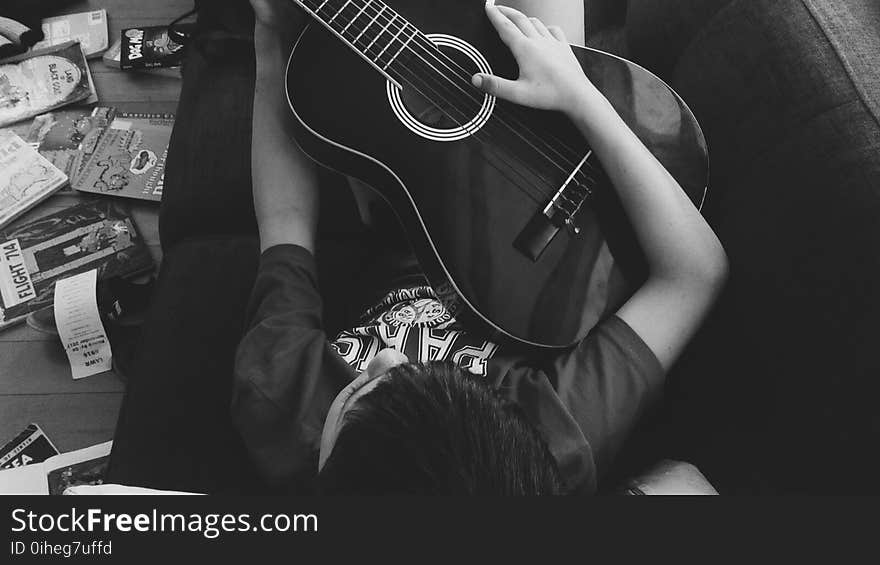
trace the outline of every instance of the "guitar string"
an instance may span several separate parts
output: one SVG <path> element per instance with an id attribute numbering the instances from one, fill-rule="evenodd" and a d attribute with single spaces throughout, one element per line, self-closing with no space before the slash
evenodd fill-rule
<path id="1" fill-rule="evenodd" d="M 585 199 L 590 195 L 590 189 L 579 185 L 577 186 L 577 190 L 579 190 L 580 194 L 571 194 L 580 200 L 579 202 L 572 200 L 566 192 L 558 190 L 558 184 L 548 180 L 539 172 L 533 170 L 529 172 L 543 183 L 548 185 L 553 192 L 552 196 L 536 187 L 541 199 L 548 199 L 555 204 L 556 200 L 563 200 L 568 202 L 575 210 L 570 210 L 560 205 L 556 205 L 557 208 L 566 213 L 566 215 L 573 216 L 583 204 Z M 526 139 L 522 138 L 531 149 L 536 150 L 544 156 L 550 163 L 554 165 L 567 175 L 574 177 L 578 172 L 589 181 L 595 182 L 592 177 L 587 177 L 582 167 L 581 167 L 575 171 L 575 175 L 570 175 L 570 170 L 559 166 L 554 160 L 542 152 Z M 435 95 L 439 94 L 441 99 L 445 102 L 449 102 L 441 93 L 430 85 L 424 82 L 425 78 L 419 75 L 417 71 L 404 64 L 397 65 L 408 71 L 417 78 L 423 81 L 423 86 L 431 88 Z M 450 115 L 442 108 L 442 104 L 437 104 L 440 110 L 447 114 L 450 119 L 463 129 L 467 129 L 464 125 L 459 123 L 455 117 Z M 412 82 L 412 80 L 407 80 L 421 95 L 430 100 L 432 97 L 427 95 Z M 452 108 L 458 111 L 466 120 L 468 117 L 468 113 L 450 104 Z M 517 168 L 509 162 L 504 163 L 512 170 L 523 176 L 517 169 Z M 344 29 L 354 28 L 357 31 L 363 31 L 355 25 L 348 25 Z M 429 62 L 425 61 L 427 65 L 437 72 L 442 76 L 442 74 L 434 67 Z M 575 188 L 570 183 L 564 187 L 574 192 Z M 478 132 L 471 133 L 479 142 Z M 518 188 L 527 191 L 529 190 L 519 184 Z M 523 159 L 517 158 L 518 164 L 523 165 L 522 160 Z M 401 32 L 405 27 L 395 29 Z M 397 72 L 394 68 L 389 67 L 392 71 Z M 418 30 L 410 25 L 412 29 L 417 31 Z M 355 23 L 357 22 L 349 21 L 349 24 Z M 340 19 L 341 23 L 345 21 L 344 19 Z M 486 130 L 483 134 L 489 134 Z M 343 36 L 343 39 L 350 39 Z M 354 39 L 359 38 L 356 35 Z M 367 49 L 367 53 L 369 54 L 369 49 Z M 505 159 L 498 158 L 502 161 Z M 420 59 L 425 60 L 423 58 L 419 57 Z M 513 151 L 514 155 L 515 157 L 515 151 Z M 353 40 L 353 46 L 355 43 Z M 434 76 L 433 74 L 428 76 Z"/>
<path id="2" fill-rule="evenodd" d="M 473 131 L 474 127 L 463 124 L 454 116 L 450 115 L 449 111 L 439 108 L 453 123 L 471 133 L 467 140 L 479 143 L 489 155 L 493 155 L 504 167 L 494 166 L 502 173 L 509 171 L 520 177 L 526 184 L 524 185 L 511 178 L 510 180 L 523 192 L 539 205 L 544 205 L 548 199 L 552 200 L 551 195 L 535 184 L 545 184 L 553 191 L 556 185 L 553 181 L 546 178 L 543 174 L 524 164 L 520 159 L 516 159 L 512 162 L 504 156 L 507 152 L 498 147 L 499 144 L 491 142 L 491 138 L 486 131 L 479 130 Z M 424 79 L 410 69 L 406 68 L 407 76 L 395 69 L 391 72 L 397 75 L 424 98 L 433 104 L 432 96 L 423 91 L 415 81 L 421 79 L 423 86 L 437 94 L 435 89 L 424 83 Z M 560 195 L 559 198 L 568 202 L 576 210 L 578 203 L 572 200 L 566 195 Z M 558 202 L 553 205 L 567 214 L 574 214 L 575 212 L 564 207 Z M 468 116 L 460 110 L 452 107 L 467 121 Z M 489 137 L 489 143 L 484 141 L 479 137 Z"/>
<path id="3" fill-rule="evenodd" d="M 527 182 L 531 184 L 528 188 L 511 179 L 517 187 L 528 195 L 539 204 L 543 204 L 549 198 L 556 208 L 570 216 L 574 214 L 580 203 L 571 200 L 566 194 L 558 194 L 553 197 L 536 186 L 532 186 L 535 181 L 529 181 L 519 169 L 508 161 L 501 157 L 501 154 L 495 154 L 496 158 Z M 548 180 L 540 173 L 530 169 L 528 172 L 537 179 L 539 183 L 547 184 L 554 191 L 558 185 Z M 430 85 L 424 82 L 424 77 L 420 77 L 418 72 L 404 65 L 403 68 L 417 79 L 420 79 L 425 87 L 431 88 L 435 95 L 440 93 Z M 431 101 L 432 97 L 428 95 L 415 84 L 411 78 L 405 78 L 397 69 L 392 69 L 395 73 L 399 74 L 416 90 L 424 97 Z M 561 202 L 554 202 L 557 198 L 562 201 L 567 201 L 574 210 L 571 210 L 561 205 Z M 460 124 L 454 116 L 447 116 L 460 127 L 467 129 L 464 125 Z M 476 141 L 482 142 L 475 133 L 470 136 L 476 138 Z M 463 115 L 467 118 L 466 114 L 457 108 L 453 108 Z M 483 144 L 488 148 L 493 148 L 493 144 Z M 538 197 L 536 198 L 535 194 L 536 189 Z M 524 165 L 520 161 L 519 165 Z"/>
<path id="4" fill-rule="evenodd" d="M 547 200 L 548 194 L 535 185 L 536 178 L 539 184 L 546 184 L 550 187 L 554 187 L 554 183 L 550 182 L 540 174 L 530 170 L 526 172 L 535 177 L 535 179 L 529 179 L 520 169 L 504 159 L 502 152 L 495 150 L 495 157 L 512 172 L 519 176 L 528 186 L 523 186 L 514 179 L 510 179 L 515 185 L 519 189 L 537 203 L 543 205 Z M 397 74 L 408 83 L 422 96 L 435 104 L 433 98 L 420 89 L 413 79 L 405 77 L 397 69 L 392 69 L 393 73 Z M 472 141 L 480 142 L 487 150 L 495 149 L 495 144 L 482 142 L 474 132 L 470 137 Z M 440 108 L 455 124 L 464 129 L 469 130 L 446 111 Z M 418 73 L 407 67 L 403 67 L 412 75 L 424 83 L 424 79 L 418 76 Z M 573 212 L 560 205 L 554 206 L 569 215 Z M 577 203 L 567 198 L 563 198 L 573 206 L 573 208 L 577 208 Z M 507 172 L 495 165 L 496 169 L 503 174 Z M 431 89 L 437 95 L 437 90 Z M 423 86 L 431 87 L 427 83 Z M 438 107 L 443 105 L 437 103 Z M 323 2 L 322 6 L 328 2 Z M 343 39 L 348 40 L 343 35 Z"/>
<path id="5" fill-rule="evenodd" d="M 385 5 L 392 16 L 387 22 L 391 23 L 398 19 L 403 20 L 403 26 L 394 30 L 405 29 L 408 25 L 418 32 L 414 37 L 423 44 L 426 53 L 430 54 L 432 58 L 465 82 L 468 87 L 472 87 L 471 78 L 472 74 L 464 68 L 456 61 L 441 51 L 439 46 L 432 41 L 392 8 L 386 4 Z M 575 162 L 566 162 L 570 166 L 574 166 L 581 161 L 582 157 L 578 152 L 550 132 L 545 132 L 546 136 L 553 138 L 561 146 L 563 150 L 569 153 L 568 158 L 551 144 L 547 143 L 550 148 L 565 160 L 571 159 Z M 506 114 L 527 132 L 540 139 L 541 138 L 527 127 L 516 114 L 520 113 L 512 109 L 507 109 Z M 474 97 L 472 93 L 459 87 L 460 91 L 480 105 L 482 100 Z M 367 12 L 366 7 L 372 5 L 371 0 L 367 0 L 363 12 Z M 376 16 L 382 15 L 382 9 L 376 11 Z M 459 71 L 454 70 L 450 65 L 456 67 Z M 593 169 L 592 163 L 587 163 Z M 370 22 L 381 21 L 377 19 Z M 354 17 L 360 17 L 359 13 Z"/>
<path id="6" fill-rule="evenodd" d="M 443 65 L 449 70 L 455 72 L 440 59 L 436 55 L 433 50 L 437 50 L 437 46 L 427 38 L 414 26 L 407 21 L 403 17 L 396 14 L 389 19 L 383 20 L 377 16 L 382 14 L 382 10 L 377 8 L 374 19 L 369 22 L 365 28 L 359 31 L 364 31 L 377 21 L 383 21 L 389 24 L 382 28 L 382 29 L 376 37 L 377 38 L 390 29 L 398 32 L 403 31 L 409 26 L 415 31 L 414 35 L 405 43 L 401 40 L 402 45 L 400 51 L 407 50 L 413 53 L 423 62 L 440 76 L 444 78 L 458 90 L 463 93 L 472 102 L 476 101 L 471 93 L 463 89 L 453 80 L 438 69 L 414 49 L 410 47 L 409 43 L 414 37 L 421 41 L 425 41 L 434 49 L 428 50 L 421 46 L 424 52 Z M 497 120 L 510 131 L 517 135 L 533 149 L 537 151 L 553 165 L 563 171 L 563 173 L 568 174 L 574 169 L 576 177 L 579 173 L 588 183 L 595 183 L 595 179 L 590 175 L 588 175 L 584 169 L 594 170 L 593 164 L 588 161 L 578 168 L 578 164 L 566 163 L 567 169 L 561 165 L 538 148 L 521 133 L 504 121 L 501 116 L 497 116 Z M 523 129 L 537 138 L 561 157 L 565 158 L 560 151 L 544 140 L 534 134 L 528 127 L 523 125 Z M 582 199 L 590 194 L 590 188 L 586 186 L 579 186 L 580 191 L 585 194 L 580 195 Z M 335 13 L 335 17 L 341 15 L 347 5 L 343 4 L 342 8 Z M 346 29 L 357 26 L 350 25 L 356 23 L 353 18 L 348 23 Z M 394 24 L 398 18 L 403 22 L 401 27 L 396 27 Z M 468 88 L 472 88 L 468 77 L 463 77 L 467 79 Z M 319 9 L 330 2 L 324 2 L 318 6 Z M 359 36 L 366 35 L 370 35 L 362 33 L 354 37 L 359 40 Z M 314 8 L 310 8 L 317 15 L 318 9 Z M 357 50 L 356 41 L 352 41 L 352 44 Z M 566 198 L 576 206 L 579 206 L 579 204 Z M 358 15 L 368 11 L 366 9 L 356 14 Z M 557 196 L 565 197 L 564 191 Z M 455 65 L 461 68 L 458 64 L 450 59 Z M 556 188 L 552 183 L 548 183 L 551 187 Z M 477 100 L 481 107 L 483 102 Z M 440 53 L 443 57 L 447 58 L 441 51 Z M 572 152 L 566 145 L 565 149 Z M 449 100 L 444 99 L 445 102 L 450 103 Z M 460 75 L 457 75 L 458 78 L 464 78 Z M 389 8 L 392 13 L 395 10 Z M 406 66 L 403 62 L 400 66 Z M 569 185 L 564 188 L 572 188 Z M 461 113 L 467 115 L 466 111 Z M 543 195 L 546 197 L 550 195 Z"/>
<path id="7" fill-rule="evenodd" d="M 468 90 L 464 89 L 451 78 L 435 67 L 407 43 L 400 49 L 410 51 L 464 95 L 470 102 L 474 102 L 481 107 L 483 102 L 468 89 L 474 88 L 470 81 L 470 75 L 456 62 L 438 49 L 437 45 L 431 41 L 414 26 L 388 6 L 389 11 L 394 14 L 390 19 L 384 20 L 376 17 L 376 21 L 383 21 L 392 25 L 384 27 L 377 37 L 387 30 L 402 31 L 409 27 L 416 32 L 410 39 L 415 38 L 424 52 L 447 69 L 452 72 L 467 85 Z M 565 166 L 561 166 L 554 160 L 534 146 L 518 129 L 513 127 L 504 120 L 505 114 L 511 114 L 500 107 L 496 107 L 495 115 L 499 122 L 510 131 L 522 139 L 534 149 L 538 150 L 547 160 L 567 174 L 576 168 L 582 159 L 575 151 L 560 141 L 565 151 L 575 156 L 573 162 L 569 161 L 570 157 L 563 155 L 560 150 L 536 134 L 516 117 L 512 116 L 526 133 L 530 134 L 563 159 Z M 446 63 L 444 59 L 455 65 L 466 74 L 460 75 Z M 595 169 L 592 163 L 586 161 L 584 165 L 591 170 Z M 397 19 L 403 22 L 401 28 L 394 25 Z M 378 8 L 374 15 L 383 14 Z M 345 5 L 338 12 L 344 11 Z M 431 47 L 426 49 L 425 44 Z M 373 23 L 372 19 L 368 27 Z M 368 6 L 372 4 L 368 1 Z M 353 46 L 357 47 L 353 41 Z"/>

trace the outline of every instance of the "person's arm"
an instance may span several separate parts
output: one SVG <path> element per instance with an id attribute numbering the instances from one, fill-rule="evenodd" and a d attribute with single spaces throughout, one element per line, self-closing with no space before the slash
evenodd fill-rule
<path id="1" fill-rule="evenodd" d="M 507 100 L 532 107 L 564 112 L 581 130 L 598 157 L 617 191 L 648 262 L 649 278 L 617 313 L 645 342 L 666 370 L 670 367 L 699 326 L 726 279 L 727 259 L 720 242 L 678 184 L 626 125 L 610 104 L 584 74 L 559 28 L 550 27 L 515 10 L 487 3 L 487 14 L 519 63 L 520 77 L 515 81 L 484 74 L 474 75 L 474 85 L 486 92 Z"/>
<path id="2" fill-rule="evenodd" d="M 302 152 L 292 139 L 289 129 L 291 116 L 284 92 L 286 62 L 290 51 L 290 40 L 305 23 L 305 15 L 291 8 L 292 4 L 265 0 L 251 0 L 256 16 L 254 40 L 256 61 L 256 74 L 253 109 L 252 158 L 253 196 L 262 250 L 281 244 L 295 244 L 314 252 L 318 213 L 318 196 L 315 166 Z"/>
<path id="3" fill-rule="evenodd" d="M 252 154 L 255 208 L 260 231 L 262 254 L 245 319 L 246 325 L 236 353 L 231 411 L 232 419 L 263 479 L 272 486 L 288 486 L 314 474 L 324 418 L 334 397 L 355 375 L 328 343 L 323 327 L 321 298 L 318 287 L 314 253 L 315 229 L 317 217 L 317 188 L 313 167 L 286 133 L 289 116 L 283 94 L 284 74 L 290 34 L 297 32 L 296 18 L 283 12 L 289 4 L 275 0 L 251 0 L 256 13 L 255 42 L 257 70 L 254 102 Z"/>

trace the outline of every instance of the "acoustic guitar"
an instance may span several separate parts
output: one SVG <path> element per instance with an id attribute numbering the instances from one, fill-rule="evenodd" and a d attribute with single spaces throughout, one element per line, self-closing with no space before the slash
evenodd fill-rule
<path id="1" fill-rule="evenodd" d="M 285 84 L 298 144 L 315 161 L 366 182 L 392 206 L 437 296 L 460 321 L 494 339 L 538 349 L 568 347 L 583 338 L 598 320 L 621 305 L 641 281 L 644 262 L 614 190 L 582 135 L 563 114 L 524 108 L 482 93 L 470 83 L 475 71 L 516 78 L 517 63 L 484 14 L 483 0 L 295 0 L 313 18 L 290 53 Z M 639 138 L 675 178 L 699 208 L 707 191 L 708 157 L 705 140 L 698 123 L 682 99 L 658 77 L 630 61 L 593 49 L 571 46 L 585 73 Z"/>

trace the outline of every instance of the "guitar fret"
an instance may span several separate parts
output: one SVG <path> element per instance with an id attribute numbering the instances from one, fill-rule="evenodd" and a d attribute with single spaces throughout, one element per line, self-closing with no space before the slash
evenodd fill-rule
<path id="1" fill-rule="evenodd" d="M 383 5 L 374 17 L 370 21 L 360 33 L 355 38 L 352 43 L 355 44 L 367 30 L 378 18 L 384 11 L 386 6 Z M 367 49 L 379 38 L 376 36 L 367 47 Z M 384 28 L 379 33 L 380 36 L 384 31 Z M 369 0 L 367 1 L 373 1 Z"/>
<path id="2" fill-rule="evenodd" d="M 418 34 L 417 29 L 401 46 L 395 54 L 391 58 L 383 67 L 383 71 L 387 69 L 412 39 Z"/>
<path id="3" fill-rule="evenodd" d="M 366 0 L 366 1 L 359 11 L 352 18 L 347 25 L 343 28 L 341 33 L 344 34 L 348 29 L 361 15 L 370 4 L 372 0 Z"/>
<path id="4" fill-rule="evenodd" d="M 418 32 L 414 27 L 415 33 L 404 41 L 402 45 L 383 68 L 380 61 L 392 44 L 399 39 L 409 23 L 398 15 L 381 0 L 346 0 L 335 5 L 328 0 L 291 0 L 296 4 L 303 8 L 321 25 L 343 42 L 395 87 L 402 90 L 402 84 L 390 75 L 386 70 Z M 381 22 L 381 29 L 374 37 L 370 38 L 369 28 Z M 374 47 L 378 49 L 381 43 L 386 43 L 377 56 L 373 57 L 369 50 Z M 362 38 L 370 41 L 366 48 L 362 48 L 355 43 Z M 398 19 L 402 21 L 403 27 L 396 31 L 394 26 Z M 363 29 L 358 29 L 354 24 L 367 23 Z M 378 9 L 375 14 L 368 13 L 367 8 Z M 384 22 L 380 19 L 383 15 L 391 20 Z M 386 38 L 391 36 L 390 41 L 386 42 Z M 351 38 L 357 31 L 357 37 Z M 343 14 L 347 9 L 349 14 Z M 321 14 L 322 9 L 326 12 Z"/>
<path id="5" fill-rule="evenodd" d="M 372 40 L 366 47 L 363 51 L 368 52 L 369 50 L 382 34 L 384 34 L 398 16 L 394 15 L 392 17 Z M 383 8 L 384 10 L 384 5 Z"/>
<path id="6" fill-rule="evenodd" d="M 332 24 L 334 21 L 351 2 L 353 0 L 346 0 L 346 1 L 339 10 L 334 15 L 328 22 L 328 24 Z"/>

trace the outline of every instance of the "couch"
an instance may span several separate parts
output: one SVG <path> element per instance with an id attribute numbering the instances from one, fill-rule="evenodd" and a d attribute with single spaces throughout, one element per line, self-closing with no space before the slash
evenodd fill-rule
<path id="1" fill-rule="evenodd" d="M 874 453 L 880 419 L 874 406 L 880 387 L 875 324 L 880 307 L 880 137 L 880 2 L 871 0 L 587 0 L 587 43 L 624 55 L 657 73 L 681 94 L 701 122 L 709 144 L 711 163 L 710 190 L 703 212 L 723 241 L 731 262 L 731 279 L 713 314 L 669 377 L 664 404 L 646 420 L 620 460 L 618 478 L 664 456 L 695 462 L 721 493 L 875 493 L 880 460 Z M 226 96 L 249 96 L 248 49 L 217 39 L 190 50 L 168 167 L 160 230 L 165 257 L 129 379 L 111 458 L 110 481 L 134 485 L 204 492 L 260 492 L 262 488 L 232 427 L 216 424 L 228 410 L 233 355 L 258 255 L 249 193 L 239 188 L 249 181 L 249 114 L 225 115 L 239 138 L 219 140 L 213 162 L 188 163 L 193 142 L 223 135 L 213 109 Z M 326 293 L 359 267 L 361 241 L 353 210 L 339 179 L 327 177 L 334 218 L 322 218 L 322 246 L 349 251 L 349 260 L 319 266 Z M 249 20 L 233 7 L 202 12 L 203 24 L 221 23 L 234 34 L 247 34 Z M 194 199 L 174 187 L 203 182 L 215 197 Z M 331 324 L 351 316 L 342 300 L 329 303 Z M 195 404 L 214 417 L 193 425 L 187 417 Z"/>

